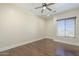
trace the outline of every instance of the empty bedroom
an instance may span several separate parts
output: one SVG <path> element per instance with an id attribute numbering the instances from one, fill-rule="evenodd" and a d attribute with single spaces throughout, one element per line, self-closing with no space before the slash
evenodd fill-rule
<path id="1" fill-rule="evenodd" d="M 0 3 L 0 56 L 79 56 L 79 3 Z"/>

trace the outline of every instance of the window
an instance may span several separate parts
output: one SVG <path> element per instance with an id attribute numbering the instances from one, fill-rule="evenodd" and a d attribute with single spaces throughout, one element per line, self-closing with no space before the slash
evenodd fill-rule
<path id="1" fill-rule="evenodd" d="M 70 37 L 75 37 L 76 25 L 76 17 L 70 17 L 72 18 L 68 18 L 57 20 L 57 36 L 61 36 Z"/>

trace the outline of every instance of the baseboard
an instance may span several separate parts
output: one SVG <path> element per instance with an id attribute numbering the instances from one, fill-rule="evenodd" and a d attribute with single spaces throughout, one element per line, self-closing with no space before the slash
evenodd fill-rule
<path id="1" fill-rule="evenodd" d="M 42 38 L 37 38 L 35 41 L 35 39 L 31 41 L 25 42 L 27 41 L 19 43 L 12 45 L 1 48 L 0 47 L 0 52 L 6 51 L 6 50 L 14 48 L 20 46 L 33 42 L 44 39 L 46 37 L 40 37 Z"/>
<path id="2" fill-rule="evenodd" d="M 79 44 L 69 42 L 58 40 L 54 40 L 54 41 L 63 43 L 76 46 L 79 46 Z"/>
<path id="3" fill-rule="evenodd" d="M 52 39 L 54 41 L 64 43 L 71 45 L 79 46 L 78 44 L 67 42 L 58 40 L 54 40 L 52 37 L 46 36 L 45 37 L 37 38 L 35 41 L 35 39 L 31 41 L 18 43 L 15 45 L 16 44 L 9 46 L 5 46 L 7 47 L 0 48 L 0 52 L 5 51 L 9 49 L 10 49 L 20 46 L 33 42 L 47 38 Z"/>
<path id="4" fill-rule="evenodd" d="M 47 36 L 49 39 L 53 39 L 53 41 L 54 41 L 67 44 L 77 46 L 79 46 L 79 44 L 68 42 L 59 40 L 55 40 L 54 38 Z"/>

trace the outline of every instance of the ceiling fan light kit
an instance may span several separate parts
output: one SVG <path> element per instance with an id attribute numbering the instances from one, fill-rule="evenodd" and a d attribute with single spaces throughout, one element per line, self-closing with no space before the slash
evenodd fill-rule
<path id="1" fill-rule="evenodd" d="M 47 7 L 43 7 L 44 11 L 46 8 Z"/>

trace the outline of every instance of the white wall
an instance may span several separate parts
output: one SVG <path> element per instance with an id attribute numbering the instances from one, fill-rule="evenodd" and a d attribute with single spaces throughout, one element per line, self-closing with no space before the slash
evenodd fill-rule
<path id="1" fill-rule="evenodd" d="M 0 4 L 0 49 L 4 49 L 2 48 L 7 47 L 8 48 L 12 46 L 12 47 L 18 44 L 29 43 L 27 42 L 35 41 L 43 37 L 44 37 L 44 27 L 45 23 L 44 20 L 43 20 L 39 18 L 33 14 L 31 13 L 32 12 L 19 7 L 12 4 Z"/>
<path id="2" fill-rule="evenodd" d="M 49 18 L 46 22 L 47 24 L 46 27 L 47 25 L 46 29 L 47 37 L 54 39 L 56 41 L 62 42 L 70 44 L 77 45 L 79 46 L 79 8 L 77 9 L 66 11 L 64 12 L 53 16 L 52 19 L 49 20 Z M 57 31 L 56 26 L 57 28 L 56 24 L 56 20 L 70 17 L 74 17 L 74 16 L 78 17 L 76 19 L 76 38 L 71 38 L 57 37 L 56 35 Z"/>
<path id="3" fill-rule="evenodd" d="M 0 51 L 3 50 L 5 50 L 9 48 L 15 47 L 19 45 L 28 43 L 34 41 L 41 39 L 39 38 L 43 38 L 45 37 L 55 39 L 53 40 L 63 42 L 75 45 L 79 45 L 79 36 L 78 38 L 79 34 L 79 9 L 76 9 L 64 12 L 53 16 L 52 19 L 45 20 L 38 17 L 32 13 L 32 12 L 19 7 L 20 6 L 17 6 L 13 4 L 0 4 Z M 69 38 L 65 39 L 64 37 L 57 37 L 56 34 L 57 30 L 56 32 L 56 20 L 59 19 L 71 17 L 72 17 L 75 16 L 77 17 L 76 22 L 77 22 L 76 25 L 77 25 L 76 28 L 76 38 Z"/>

